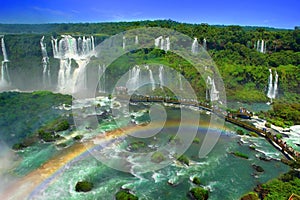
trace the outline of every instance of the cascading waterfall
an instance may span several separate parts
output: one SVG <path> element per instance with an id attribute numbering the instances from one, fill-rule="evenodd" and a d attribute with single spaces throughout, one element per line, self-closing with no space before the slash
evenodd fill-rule
<path id="1" fill-rule="evenodd" d="M 137 34 L 135 37 L 135 45 L 138 45 L 139 44 L 139 40 Z"/>
<path id="2" fill-rule="evenodd" d="M 51 85 L 51 76 L 49 63 L 49 59 L 46 48 L 46 44 L 44 42 L 44 36 L 43 36 L 40 41 L 40 43 L 42 54 L 42 58 L 43 74 L 43 83 L 44 87 L 46 87 L 50 85 Z"/>
<path id="3" fill-rule="evenodd" d="M 155 47 L 157 47 L 161 49 L 161 50 L 165 50 L 166 51 L 170 50 L 170 38 L 168 37 L 164 39 L 163 36 L 159 36 L 161 37 L 156 38 L 154 42 L 155 43 Z"/>
<path id="4" fill-rule="evenodd" d="M 261 40 L 258 40 L 256 46 L 256 50 L 261 53 L 266 53 L 266 42 L 263 40 L 259 41 Z"/>
<path id="5" fill-rule="evenodd" d="M 89 62 L 90 58 L 95 55 L 94 37 L 87 37 L 86 39 L 85 35 L 82 39 L 80 36 L 77 40 L 73 37 L 69 35 L 62 35 L 60 40 L 52 38 L 52 42 L 53 52 L 54 58 L 60 59 L 60 67 L 58 77 L 58 83 L 57 87 L 60 92 L 67 93 L 77 92 L 78 91 L 86 88 L 87 79 L 86 78 L 86 66 Z M 72 59 L 76 62 L 79 68 L 72 70 Z"/>
<path id="6" fill-rule="evenodd" d="M 179 89 L 182 90 L 183 90 L 182 80 L 182 76 L 179 72 L 178 74 L 179 78 Z"/>
<path id="7" fill-rule="evenodd" d="M 10 79 L 8 71 L 8 62 L 9 62 L 6 49 L 5 44 L 4 37 L 2 34 L 1 39 L 1 45 L 2 49 L 3 59 L 1 67 L 0 84 L 0 89 L 6 87 L 10 85 Z"/>
<path id="8" fill-rule="evenodd" d="M 106 92 L 105 89 L 105 65 L 99 65 L 98 70 L 99 81 L 98 86 L 98 90 L 100 93 L 104 93 Z"/>
<path id="9" fill-rule="evenodd" d="M 279 77 L 277 71 L 275 71 L 275 79 L 273 84 L 273 76 L 272 71 L 273 70 L 269 69 L 269 74 L 270 72 L 268 82 L 268 88 L 267 97 L 271 99 L 271 103 L 273 98 L 274 99 L 275 99 L 277 95 L 278 91 L 278 79 Z"/>
<path id="10" fill-rule="evenodd" d="M 207 42 L 205 38 L 203 40 L 203 46 L 204 50 L 207 50 Z"/>
<path id="11" fill-rule="evenodd" d="M 209 76 L 208 75 L 206 82 L 207 87 L 206 92 L 206 100 L 215 101 L 217 101 L 219 98 L 219 92 L 216 88 L 214 79 L 213 79 Z"/>
<path id="12" fill-rule="evenodd" d="M 147 64 L 145 67 L 147 71 L 148 69 L 149 74 L 149 78 L 152 88 L 152 90 L 155 90 L 155 82 L 152 71 Z"/>
<path id="13" fill-rule="evenodd" d="M 199 49 L 199 46 L 197 38 L 194 38 L 194 40 L 192 44 L 191 50 L 193 54 L 194 54 L 198 53 Z"/>
<path id="14" fill-rule="evenodd" d="M 164 84 L 164 70 L 163 66 L 160 66 L 159 69 L 159 74 L 160 88 L 163 88 Z"/>
<path id="15" fill-rule="evenodd" d="M 126 38 L 127 37 L 123 36 L 123 42 L 122 45 L 124 51 L 126 47 Z"/>
<path id="16" fill-rule="evenodd" d="M 140 81 L 140 74 L 141 70 L 139 66 L 135 65 L 137 66 L 135 66 L 130 70 L 129 71 L 129 76 L 128 80 L 126 84 L 126 88 L 127 88 L 129 92 L 132 92 L 136 90 L 137 89 L 138 89 Z"/>

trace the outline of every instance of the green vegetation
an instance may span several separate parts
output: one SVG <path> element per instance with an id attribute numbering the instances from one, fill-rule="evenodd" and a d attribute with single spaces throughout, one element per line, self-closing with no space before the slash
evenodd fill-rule
<path id="1" fill-rule="evenodd" d="M 249 192 L 249 193 L 244 195 L 241 199 L 242 200 L 260 200 L 257 194 L 258 193 L 253 192 Z"/>
<path id="2" fill-rule="evenodd" d="M 182 155 L 178 157 L 177 160 L 182 163 L 188 166 L 189 166 L 189 158 L 187 156 L 183 155 Z"/>
<path id="3" fill-rule="evenodd" d="M 244 135 L 244 131 L 240 129 L 239 129 L 235 132 L 239 135 Z"/>
<path id="4" fill-rule="evenodd" d="M 200 139 L 196 137 L 193 139 L 193 143 L 198 144 L 200 144 Z"/>
<path id="5" fill-rule="evenodd" d="M 146 147 L 147 147 L 146 143 L 142 141 L 135 141 L 133 142 L 128 145 L 128 149 L 131 151 L 137 151 L 145 148 Z"/>
<path id="6" fill-rule="evenodd" d="M 83 137 L 83 135 L 76 135 L 73 139 L 76 141 L 80 141 Z"/>
<path id="7" fill-rule="evenodd" d="M 68 95 L 56 94 L 46 91 L 37 91 L 39 92 L 28 93 L 10 92 L 6 92 L 0 93 L 0 128 L 1 126 L 0 132 L 1 138 L 8 144 L 12 145 L 18 143 L 14 148 L 25 147 L 29 145 L 37 139 L 33 136 L 41 126 L 57 118 L 61 115 L 66 112 L 55 108 L 56 107 L 64 103 L 64 104 L 71 105 L 72 97 Z"/>
<path id="8" fill-rule="evenodd" d="M 249 132 L 248 136 L 249 135 L 253 137 L 258 137 L 258 134 L 254 132 Z"/>
<path id="9" fill-rule="evenodd" d="M 181 142 L 179 137 L 172 135 L 171 137 L 170 135 L 169 142 L 172 144 L 180 144 Z"/>
<path id="10" fill-rule="evenodd" d="M 291 126 L 295 124 L 300 124 L 300 103 L 292 102 L 284 102 L 279 100 L 274 102 L 272 107 L 273 109 L 267 112 L 261 112 L 260 115 L 261 117 L 266 119 L 268 122 L 273 124 L 277 126 L 284 127 Z"/>
<path id="11" fill-rule="evenodd" d="M 52 142 L 58 140 L 56 139 L 61 139 L 61 136 L 56 132 L 64 131 L 69 129 L 70 125 L 67 120 L 62 118 L 59 118 L 44 126 L 37 131 L 37 133 L 40 139 L 46 142 Z"/>
<path id="12" fill-rule="evenodd" d="M 197 188 L 192 188 L 189 193 L 189 196 L 192 198 L 190 199 L 201 200 L 207 200 L 209 196 L 209 192 L 203 188 L 201 187 L 195 187 Z"/>
<path id="13" fill-rule="evenodd" d="M 236 152 L 232 152 L 232 154 L 238 157 L 245 158 L 243 159 L 248 159 L 249 158 L 248 155 L 245 154 L 237 151 Z"/>
<path id="14" fill-rule="evenodd" d="M 116 200 L 138 200 L 138 197 L 134 196 L 136 195 L 131 194 L 129 190 L 120 190 L 120 191 L 116 193 L 115 198 L 116 196 Z"/>
<path id="15" fill-rule="evenodd" d="M 198 177 L 194 177 L 192 181 L 194 184 L 199 185 L 201 184 L 200 178 Z"/>
<path id="16" fill-rule="evenodd" d="M 259 193 L 259 197 L 260 196 L 264 199 L 269 200 L 273 199 L 280 200 L 285 200 L 289 198 L 292 194 L 300 194 L 300 176 L 299 172 L 293 171 L 283 175 L 277 179 L 272 180 L 255 188 L 255 191 Z"/>
<path id="17" fill-rule="evenodd" d="M 75 187 L 75 191 L 78 192 L 86 192 L 91 191 L 93 187 L 93 183 L 86 181 L 80 181 L 82 182 L 77 182 L 76 186 Z"/>
<path id="18" fill-rule="evenodd" d="M 162 152 L 159 152 L 157 151 L 153 153 L 151 157 L 151 161 L 157 163 L 159 163 L 165 160 L 165 157 Z"/>

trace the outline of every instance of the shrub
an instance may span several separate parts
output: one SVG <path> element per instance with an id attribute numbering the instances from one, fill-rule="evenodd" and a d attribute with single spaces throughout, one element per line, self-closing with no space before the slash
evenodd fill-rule
<path id="1" fill-rule="evenodd" d="M 76 186 L 75 187 L 76 192 L 87 192 L 92 190 L 93 186 L 94 185 L 90 182 L 86 181 L 80 181 L 82 182 L 77 182 Z"/>
<path id="2" fill-rule="evenodd" d="M 187 156 L 183 155 L 181 155 L 181 156 L 177 158 L 177 160 L 184 164 L 189 165 L 189 160 Z"/>
<path id="3" fill-rule="evenodd" d="M 200 185 L 201 183 L 200 178 L 198 177 L 194 177 L 192 182 L 197 185 Z"/>
<path id="4" fill-rule="evenodd" d="M 129 192 L 129 190 L 120 190 L 120 191 L 116 193 L 115 198 L 116 196 L 116 200 L 138 200 L 138 197 L 137 197 Z"/>
<path id="5" fill-rule="evenodd" d="M 197 188 L 192 188 L 190 191 L 190 196 L 193 198 L 197 200 L 207 200 L 209 196 L 209 195 L 208 191 L 201 187 L 195 187 Z"/>
<path id="6" fill-rule="evenodd" d="M 196 137 L 195 139 L 194 137 L 193 143 L 198 144 L 200 143 L 200 139 Z"/>
<path id="7" fill-rule="evenodd" d="M 165 160 L 165 158 L 163 154 L 163 153 L 156 151 L 156 152 L 152 154 L 151 159 L 152 162 L 159 163 Z"/>

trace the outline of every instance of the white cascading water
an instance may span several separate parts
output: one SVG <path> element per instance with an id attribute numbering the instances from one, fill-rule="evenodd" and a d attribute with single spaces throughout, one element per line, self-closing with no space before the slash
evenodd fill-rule
<path id="1" fill-rule="evenodd" d="M 42 54 L 42 58 L 43 74 L 43 84 L 44 88 L 51 85 L 51 76 L 49 63 L 49 59 L 46 48 L 46 44 L 44 42 L 44 36 L 43 36 L 40 41 L 40 43 Z"/>
<path id="2" fill-rule="evenodd" d="M 127 37 L 123 36 L 123 40 L 122 45 L 123 50 L 125 50 L 126 46 L 126 38 Z"/>
<path id="3" fill-rule="evenodd" d="M 1 72 L 0 79 L 0 89 L 3 88 L 4 88 L 10 85 L 10 79 L 8 71 L 8 62 L 9 62 L 5 45 L 4 36 L 0 36 L 1 38 L 1 45 L 2 49 L 3 59 L 1 67 L 1 69 L 0 74 Z"/>
<path id="4" fill-rule="evenodd" d="M 197 38 L 194 38 L 194 40 L 192 44 L 191 50 L 193 54 L 194 54 L 198 53 L 199 49 L 199 46 Z"/>
<path id="5" fill-rule="evenodd" d="M 155 82 L 152 71 L 147 64 L 145 67 L 146 71 L 147 69 L 149 73 L 149 78 L 152 88 L 152 90 L 155 90 Z"/>
<path id="6" fill-rule="evenodd" d="M 215 101 L 217 101 L 219 98 L 219 92 L 216 88 L 215 84 L 214 79 L 213 79 L 209 76 L 208 75 L 206 82 L 207 87 L 206 92 L 206 100 Z"/>
<path id="7" fill-rule="evenodd" d="M 98 86 L 98 91 L 101 93 L 105 93 L 105 65 L 99 65 L 98 70 L 99 81 Z"/>
<path id="8" fill-rule="evenodd" d="M 260 40 L 257 41 L 256 50 L 261 53 L 266 53 L 266 42 L 264 40 L 258 41 Z"/>
<path id="9" fill-rule="evenodd" d="M 139 40 L 137 34 L 135 37 L 135 45 L 138 45 L 139 44 Z"/>
<path id="10" fill-rule="evenodd" d="M 182 90 L 183 90 L 182 79 L 181 75 L 182 76 L 179 72 L 178 74 L 179 78 L 179 89 Z"/>
<path id="11" fill-rule="evenodd" d="M 85 35 L 82 39 L 80 36 L 77 40 L 73 37 L 69 35 L 62 35 L 62 37 L 58 42 L 58 39 L 52 38 L 52 42 L 53 52 L 54 58 L 60 59 L 60 67 L 58 77 L 58 83 L 57 88 L 59 92 L 65 93 L 69 93 L 76 92 L 82 89 L 85 89 L 87 81 L 86 78 L 86 66 L 89 62 L 90 58 L 95 55 L 95 48 L 94 43 L 93 45 L 94 40 L 93 36 L 86 38 Z M 77 63 L 78 67 L 72 70 L 72 59 Z"/>
<path id="12" fill-rule="evenodd" d="M 159 75 L 160 87 L 163 88 L 164 84 L 164 70 L 163 66 L 160 66 L 159 69 Z"/>
<path id="13" fill-rule="evenodd" d="M 126 84 L 126 88 L 127 88 L 129 92 L 133 92 L 137 89 L 138 89 L 140 81 L 140 74 L 141 70 L 139 66 L 135 65 L 137 66 L 135 66 L 130 70 L 129 71 L 129 76 L 128 80 Z"/>
<path id="14" fill-rule="evenodd" d="M 275 71 L 275 79 L 273 84 L 273 76 L 272 71 L 273 70 L 269 69 L 269 74 L 270 72 L 268 82 L 268 88 L 267 97 L 271 99 L 271 103 L 273 98 L 274 99 L 275 99 L 277 95 L 278 91 L 278 79 L 279 77 L 277 71 Z"/>
<path id="15" fill-rule="evenodd" d="M 205 38 L 203 40 L 203 46 L 204 50 L 207 50 L 207 42 Z"/>
<path id="16" fill-rule="evenodd" d="M 159 37 L 155 39 L 154 44 L 155 42 L 155 47 L 160 48 L 162 50 L 169 51 L 170 49 L 170 38 L 168 37 L 164 39 L 163 36 L 159 36 Z"/>

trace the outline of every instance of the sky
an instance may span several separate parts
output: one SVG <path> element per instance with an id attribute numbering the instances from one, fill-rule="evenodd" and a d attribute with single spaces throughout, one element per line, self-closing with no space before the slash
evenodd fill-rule
<path id="1" fill-rule="evenodd" d="M 28 24 L 45 23 L 52 23 L 105 22 L 128 21 L 145 20 L 168 19 L 180 22 L 193 23 L 203 23 L 223 25 L 240 25 L 259 26 L 294 29 L 295 26 L 300 26 L 300 0 L 219 0 L 220 1 L 212 0 L 152 0 L 148 1 L 144 0 L 105 0 L 107 1 L 99 0 L 23 0 L 19 1 L 13 0 L 1 0 L 0 13 L 0 23 L 24 23 Z"/>

